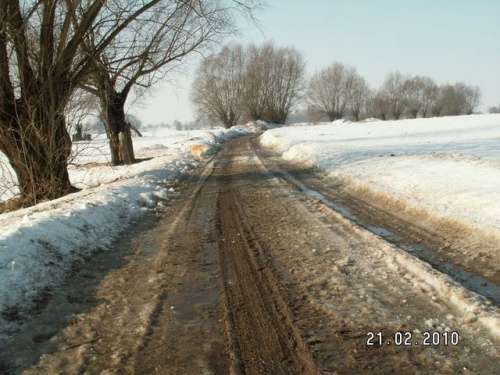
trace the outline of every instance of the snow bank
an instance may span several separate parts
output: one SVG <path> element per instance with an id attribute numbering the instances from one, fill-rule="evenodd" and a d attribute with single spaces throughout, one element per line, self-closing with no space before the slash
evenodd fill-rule
<path id="1" fill-rule="evenodd" d="M 283 126 L 284 125 L 279 125 L 260 120 L 256 120 L 258 121 L 251 121 L 246 124 L 245 127 L 254 131 L 257 132 L 273 129 Z"/>
<path id="2" fill-rule="evenodd" d="M 340 178 L 346 182 L 403 200 L 409 204 L 443 217 L 450 217 L 500 236 L 500 154 L 498 146 L 500 142 L 500 114 L 392 121 L 370 121 L 359 123 L 340 121 L 325 125 L 274 129 L 266 132 L 261 138 L 263 145 L 280 151 L 285 159 L 320 167 L 333 177 Z"/>
<path id="3" fill-rule="evenodd" d="M 189 143 L 203 141 L 217 147 L 223 140 L 250 132 L 247 128 L 238 127 L 230 130 L 217 129 L 212 131 L 178 132 L 166 132 L 135 139 L 134 144 L 139 158 L 153 158 L 130 166 L 114 167 L 94 164 L 105 161 L 106 153 L 99 140 L 83 149 L 70 170 L 70 179 L 83 191 L 49 202 L 45 202 L 33 207 L 0 215 L 0 342 L 32 308 L 60 283 L 69 272 L 97 252 L 108 249 L 116 238 L 144 213 L 156 207 L 157 203 L 175 194 L 175 183 L 182 174 L 186 173 L 196 165 L 189 151 Z M 91 162 L 93 167 L 83 165 Z"/>

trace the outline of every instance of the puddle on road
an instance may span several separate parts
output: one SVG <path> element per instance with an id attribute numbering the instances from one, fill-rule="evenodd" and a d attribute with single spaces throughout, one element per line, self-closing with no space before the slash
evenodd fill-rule
<path id="1" fill-rule="evenodd" d="M 490 282 L 482 277 L 469 272 L 461 266 L 442 259 L 440 255 L 434 251 L 420 244 L 413 243 L 407 241 L 390 230 L 385 228 L 369 225 L 365 223 L 355 215 L 346 207 L 328 200 L 320 193 L 314 190 L 307 188 L 303 183 L 284 171 L 281 170 L 276 172 L 297 187 L 304 195 L 310 196 L 361 227 L 368 230 L 386 241 L 424 261 L 440 272 L 448 275 L 466 288 L 479 294 L 487 299 L 495 306 L 500 307 L 500 286 Z"/>

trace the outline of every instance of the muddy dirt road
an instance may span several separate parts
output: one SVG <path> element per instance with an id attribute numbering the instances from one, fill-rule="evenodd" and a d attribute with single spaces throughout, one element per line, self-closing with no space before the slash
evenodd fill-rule
<path id="1" fill-rule="evenodd" d="M 51 349 L 29 368 L 15 358 L 23 356 L 22 347 L 14 346 L 0 357 L 3 373 L 56 374 L 384 374 L 500 374 L 500 340 L 488 326 L 496 315 L 495 298 L 499 272 L 494 260 L 475 263 L 462 256 L 454 256 L 456 227 L 428 230 L 434 224 L 407 213 L 395 215 L 381 201 L 378 206 L 341 189 L 332 181 L 321 180 L 313 171 L 286 164 L 271 152 L 260 149 L 257 136 L 248 136 L 231 141 L 205 167 L 183 182 L 183 193 L 166 208 L 157 224 L 134 239 L 130 253 L 123 265 L 107 272 L 94 294 L 79 297 L 95 302 L 87 311 L 72 316 L 66 327 L 50 338 Z M 455 281 L 408 253 L 414 243 L 420 244 L 430 263 L 453 265 L 480 278 L 487 298 L 483 298 L 461 287 L 459 278 Z M 499 246 L 480 238 L 478 246 Z"/>

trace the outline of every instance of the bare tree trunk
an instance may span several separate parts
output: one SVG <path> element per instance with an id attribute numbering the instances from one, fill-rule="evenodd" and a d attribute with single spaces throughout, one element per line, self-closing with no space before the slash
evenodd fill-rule
<path id="1" fill-rule="evenodd" d="M 101 99 L 101 106 L 105 125 L 109 141 L 111 156 L 111 161 L 112 165 L 132 164 L 135 160 L 130 125 L 126 122 L 124 106 L 127 97 L 117 92 L 113 89 L 109 85 Z"/>
<path id="2" fill-rule="evenodd" d="M 17 108 L 18 118 L 10 120 L 10 128 L 7 132 L 3 131 L 0 143 L 0 149 L 4 152 L 17 176 L 21 197 L 24 205 L 32 205 L 41 201 L 54 199 L 77 190 L 71 186 L 66 164 L 71 151 L 71 140 L 66 128 L 64 115 L 59 114 L 47 115 L 52 112 L 50 106 L 44 106 L 40 103 L 35 113 L 23 111 L 21 108 Z M 36 124 L 44 123 L 45 126 L 36 128 Z"/>
<path id="3" fill-rule="evenodd" d="M 113 134 L 110 130 L 108 125 L 107 125 L 105 121 L 105 125 L 111 154 L 111 164 L 115 166 L 116 165 L 120 165 L 121 163 L 121 158 L 120 141 L 118 137 L 118 135 Z"/>
<path id="4" fill-rule="evenodd" d="M 410 117 L 414 119 L 417 118 L 419 110 L 417 109 L 412 109 L 408 112 L 410 113 Z"/>
<path id="5" fill-rule="evenodd" d="M 359 119 L 360 111 L 356 110 L 353 110 L 352 113 L 354 117 L 355 122 L 359 122 Z"/>
<path id="6" fill-rule="evenodd" d="M 330 121 L 332 122 L 340 119 L 343 118 L 343 112 L 339 112 L 336 111 L 332 112 L 328 112 L 328 116 L 329 120 Z"/>
<path id="7" fill-rule="evenodd" d="M 120 137 L 122 148 L 122 156 L 124 164 L 131 164 L 135 162 L 135 161 L 132 138 L 131 131 L 131 127 L 129 123 L 125 122 L 124 132 L 120 133 Z"/>
<path id="8" fill-rule="evenodd" d="M 84 11 L 81 19 L 83 24 L 78 24 L 71 11 L 67 12 L 66 22 L 60 22 L 68 27 L 63 32 L 58 34 L 55 29 L 57 9 L 62 11 L 61 2 L 23 2 L 12 0 L 0 2 L 0 149 L 7 157 L 17 177 L 23 207 L 43 201 L 58 198 L 76 190 L 71 185 L 67 168 L 71 147 L 71 139 L 66 127 L 65 114 L 65 107 L 75 86 L 75 78 L 81 71 L 72 70 L 79 43 L 85 32 L 86 26 L 92 24 L 103 4 L 95 2 Z M 74 32 L 71 38 L 66 38 L 71 24 L 70 20 L 74 21 Z M 57 50 L 55 39 L 59 36 L 64 39 Z M 31 8 L 32 12 L 22 12 Z M 38 16 L 29 18 L 33 13 Z M 82 61 L 80 66 L 86 65 Z"/>
<path id="9" fill-rule="evenodd" d="M 277 121 L 279 121 L 275 123 L 280 124 L 285 124 L 288 116 L 288 109 L 283 109 L 285 110 L 279 110 L 277 116 Z"/>

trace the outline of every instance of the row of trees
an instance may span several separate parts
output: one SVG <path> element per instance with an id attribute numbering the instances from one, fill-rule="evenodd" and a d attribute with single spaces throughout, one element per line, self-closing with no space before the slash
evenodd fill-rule
<path id="1" fill-rule="evenodd" d="M 327 119 L 331 121 L 345 117 L 350 117 L 357 121 L 361 118 L 374 117 L 382 119 L 392 119 L 457 115 L 463 115 L 472 114 L 480 102 L 480 91 L 478 87 L 466 85 L 460 82 L 452 85 L 448 84 L 438 86 L 430 77 L 412 76 L 405 76 L 398 72 L 393 72 L 387 75 L 381 87 L 377 91 L 370 89 L 363 77 L 359 76 L 354 68 L 345 66 L 338 62 L 312 76 L 306 96 L 309 106 L 308 110 L 314 120 L 322 120 Z"/>
<path id="2" fill-rule="evenodd" d="M 261 47 L 251 46 L 245 48 L 240 45 L 225 46 L 220 53 L 203 60 L 198 68 L 192 88 L 192 100 L 196 107 L 200 118 L 205 118 L 229 128 L 239 122 L 258 119 L 281 124 L 285 122 L 292 105 L 303 99 L 308 106 L 307 113 L 311 121 L 335 120 L 348 117 L 356 121 L 369 117 L 392 119 L 472 114 L 479 104 L 481 95 L 479 88 L 462 83 L 438 85 L 429 77 L 413 76 L 406 76 L 398 72 L 389 73 L 379 90 L 371 89 L 364 78 L 358 74 L 355 68 L 336 62 L 313 75 L 307 85 L 305 78 L 304 59 L 300 53 L 290 48 L 278 48 L 271 44 L 266 44 Z"/>
<path id="3" fill-rule="evenodd" d="M 480 90 L 477 86 L 472 86 L 462 83 L 438 85 L 429 77 L 413 76 L 404 76 L 397 71 L 388 75 L 379 91 L 374 94 L 371 100 L 371 110 L 374 117 L 399 119 L 403 116 L 408 118 L 448 116 L 453 115 L 467 115 L 472 114 L 479 104 L 481 95 Z"/>
<path id="4" fill-rule="evenodd" d="M 67 170 L 68 161 L 71 151 L 71 140 L 66 120 L 68 104 L 79 97 L 78 90 L 85 90 L 95 96 L 99 104 L 109 140 L 113 164 L 130 163 L 134 161 L 129 125 L 125 119 L 124 105 L 133 87 L 148 88 L 180 63 L 186 55 L 204 48 L 232 32 L 235 13 L 242 12 L 251 16 L 259 0 L 124 0 L 116 1 L 94 0 L 1 0 L 0 5 L 0 150 L 7 158 L 17 177 L 21 196 L 25 204 L 33 204 L 41 200 L 56 198 L 73 191 Z"/>
<path id="5" fill-rule="evenodd" d="M 197 70 L 193 85 L 191 98 L 198 111 L 199 118 L 208 120 L 213 123 L 219 123 L 228 128 L 242 121 L 257 120 L 262 120 L 273 123 L 285 123 L 289 111 L 299 98 L 304 86 L 305 63 L 301 54 L 293 48 L 277 47 L 270 43 L 259 46 L 252 45 L 245 48 L 237 44 L 225 46 L 219 54 L 204 59 Z"/>

